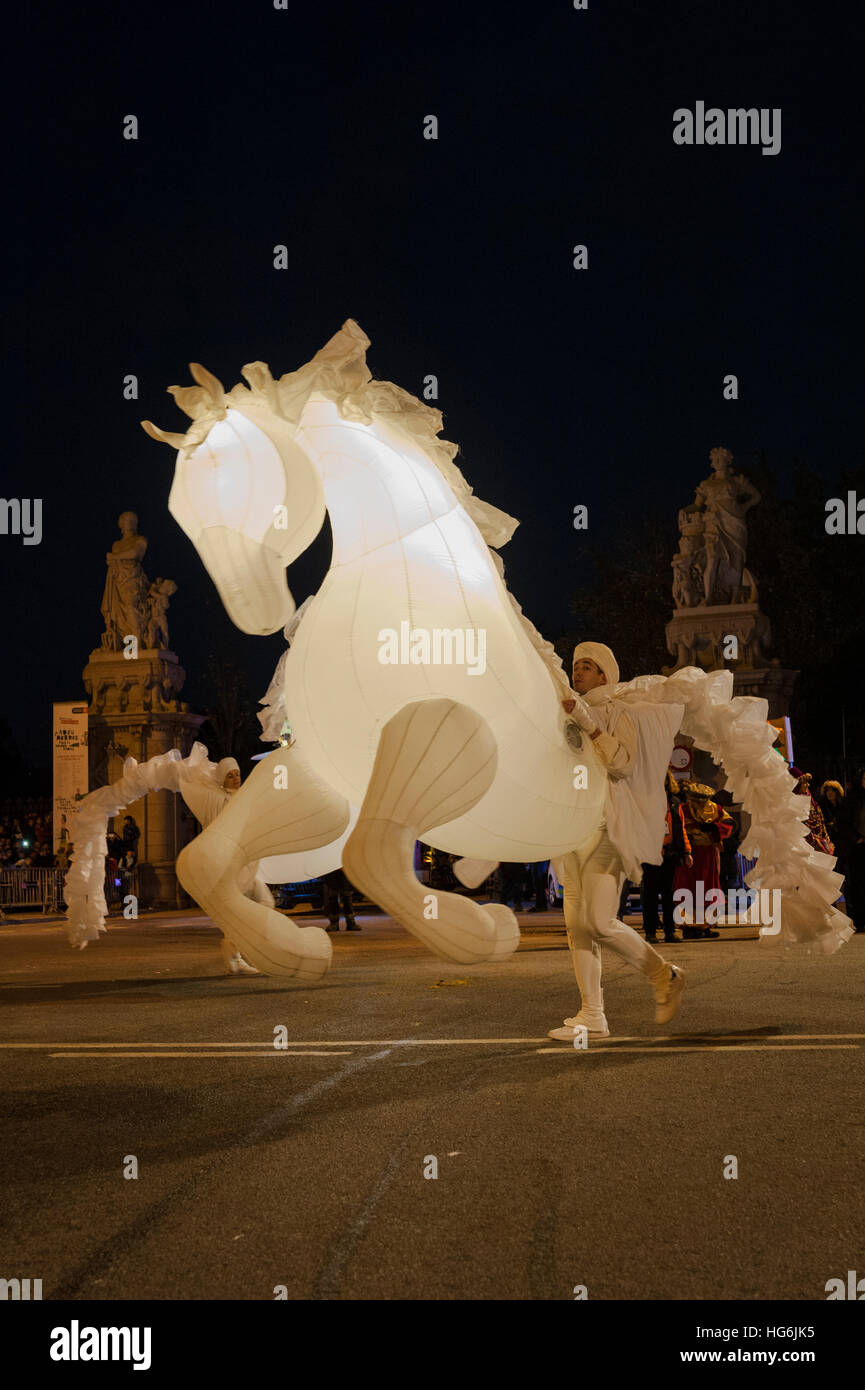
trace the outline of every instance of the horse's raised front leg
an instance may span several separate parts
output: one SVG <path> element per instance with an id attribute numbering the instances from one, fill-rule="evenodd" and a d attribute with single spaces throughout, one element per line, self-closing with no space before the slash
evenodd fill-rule
<path id="1" fill-rule="evenodd" d="M 349 824 L 350 804 L 317 776 L 297 746 L 278 749 L 263 759 L 213 823 L 181 852 L 176 871 L 183 886 L 250 963 L 266 974 L 317 980 L 325 974 L 331 962 L 332 948 L 327 932 L 315 927 L 302 928 L 270 907 L 252 900 L 245 894 L 254 890 L 248 865 L 260 859 L 324 846 L 339 838 Z"/>
<path id="2" fill-rule="evenodd" d="M 359 819 L 343 850 L 343 866 L 350 880 L 440 957 L 466 964 L 507 958 L 519 944 L 519 930 L 513 912 L 499 904 L 481 906 L 455 893 L 429 891 L 416 877 L 413 868 L 414 844 L 424 833 L 458 818 L 475 806 L 491 786 L 497 771 L 497 748 L 485 718 L 467 706 L 446 698 L 429 698 L 406 706 L 383 727 L 372 773 Z"/>
<path id="3" fill-rule="evenodd" d="M 495 871 L 500 861 L 496 860 L 485 860 L 469 858 L 463 858 L 456 861 L 452 866 L 456 877 L 465 887 L 476 889 Z"/>

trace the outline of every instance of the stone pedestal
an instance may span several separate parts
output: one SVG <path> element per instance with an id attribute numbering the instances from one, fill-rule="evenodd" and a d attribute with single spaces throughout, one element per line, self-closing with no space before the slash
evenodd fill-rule
<path id="1" fill-rule="evenodd" d="M 743 695 L 762 697 L 768 701 L 768 718 L 773 719 L 788 715 L 793 690 L 799 671 L 786 669 L 773 662 L 768 666 L 761 669 L 739 669 L 729 664 L 734 674 L 734 693 L 738 696 Z"/>
<path id="2" fill-rule="evenodd" d="M 144 650 L 128 661 L 121 652 L 96 650 L 82 674 L 89 701 L 90 788 L 94 789 L 121 778 L 124 760 L 131 755 L 140 763 L 176 747 L 187 757 L 204 719 L 176 698 L 186 678 L 175 654 L 165 650 Z M 174 867 L 180 850 L 195 834 L 194 820 L 180 797 L 170 791 L 153 792 L 130 809 L 141 830 L 138 848 L 141 905 L 171 907 L 184 905 Z M 122 816 L 114 828 L 122 834 Z"/>
<path id="3" fill-rule="evenodd" d="M 771 631 L 768 619 L 756 603 L 705 605 L 693 608 L 677 609 L 666 628 L 667 649 L 675 658 L 673 670 L 690 665 L 708 670 L 769 665 L 767 651 L 771 642 Z M 725 645 L 729 651 L 731 637 L 735 637 L 738 648 L 736 659 L 725 656 Z"/>
<path id="4" fill-rule="evenodd" d="M 667 649 L 674 658 L 674 664 L 665 670 L 666 675 L 685 666 L 696 666 L 708 671 L 727 669 L 733 673 L 735 694 L 759 696 L 768 700 L 768 716 L 772 718 L 787 714 L 792 691 L 798 672 L 784 669 L 767 655 L 771 642 L 770 621 L 755 602 L 725 605 L 710 605 L 676 610 L 666 629 Z M 731 649 L 730 637 L 736 638 L 736 658 L 724 654 Z"/>

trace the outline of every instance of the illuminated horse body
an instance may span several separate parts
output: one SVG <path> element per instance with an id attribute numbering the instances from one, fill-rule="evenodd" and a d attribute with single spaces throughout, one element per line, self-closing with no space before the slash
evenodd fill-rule
<path id="1" fill-rule="evenodd" d="M 328 511 L 333 534 L 333 558 L 325 583 L 305 608 L 284 663 L 284 698 L 296 744 L 264 758 L 227 809 L 180 857 L 177 870 L 185 887 L 250 960 L 268 973 L 317 978 L 328 968 L 332 946 L 323 930 L 302 928 L 239 893 L 235 880 L 246 862 L 324 847 L 319 872 L 343 863 L 351 880 L 440 956 L 465 963 L 504 958 L 518 945 L 517 922 L 509 909 L 447 893 L 428 894 L 412 871 L 415 839 L 465 857 L 464 882 L 479 881 L 500 860 L 532 861 L 563 856 L 585 842 L 600 824 L 607 777 L 586 739 L 578 756 L 565 744 L 562 699 L 570 693 L 561 663 L 513 602 L 492 546 L 505 543 L 518 523 L 474 497 L 452 460 L 456 449 L 437 437 L 442 416 L 390 383 L 372 381 L 364 359 L 369 340 L 350 320 L 307 366 L 275 383 L 263 363 L 244 368 L 246 386 L 226 393 L 216 378 L 194 365 L 197 388 L 170 388 L 195 423 L 185 436 L 169 435 L 146 422 L 147 432 L 180 448 L 169 508 L 193 541 L 235 624 L 248 633 L 273 633 L 295 611 L 283 571 L 315 538 Z M 574 787 L 577 758 L 586 768 L 585 786 Z M 348 840 L 353 807 L 361 808 Z"/>

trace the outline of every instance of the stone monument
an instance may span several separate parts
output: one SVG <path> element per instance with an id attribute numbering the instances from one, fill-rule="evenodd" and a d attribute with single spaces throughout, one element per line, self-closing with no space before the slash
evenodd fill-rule
<path id="1" fill-rule="evenodd" d="M 168 644 L 167 608 L 177 585 L 161 577 L 150 583 L 142 565 L 148 540 L 137 533 L 137 514 L 127 510 L 118 519 L 121 536 L 106 556 L 107 573 L 101 608 L 105 627 L 99 647 L 93 651 L 82 675 L 89 700 L 90 785 L 93 789 L 121 778 L 123 761 L 131 755 L 140 763 L 173 747 L 188 755 L 204 717 L 194 714 L 178 698 L 186 675 Z M 182 800 L 169 791 L 152 793 L 129 810 L 141 829 L 138 852 L 141 905 L 182 906 L 181 891 L 176 878 L 175 863 L 180 850 L 195 832 L 194 823 Z"/>
<path id="2" fill-rule="evenodd" d="M 679 511 L 680 546 L 672 561 L 675 613 L 666 628 L 667 649 L 675 659 L 667 674 L 684 666 L 698 666 L 706 670 L 732 669 L 736 695 L 760 695 L 768 700 L 770 719 L 787 714 L 797 671 L 783 670 L 776 659 L 770 658 L 771 630 L 768 617 L 760 608 L 756 581 L 746 565 L 747 537 L 746 514 L 761 501 L 760 494 L 748 479 L 733 470 L 733 456 L 727 448 L 716 447 L 710 452 L 711 475 L 697 486 L 694 501 Z"/>

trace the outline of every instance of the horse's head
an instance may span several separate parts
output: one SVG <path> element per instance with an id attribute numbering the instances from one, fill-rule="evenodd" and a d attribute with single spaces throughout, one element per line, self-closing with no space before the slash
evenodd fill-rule
<path id="1" fill-rule="evenodd" d="M 219 381 L 196 363 L 189 366 L 198 388 L 168 388 L 194 423 L 186 435 L 169 434 L 144 420 L 143 426 L 150 435 L 180 448 L 168 508 L 194 544 L 234 624 L 249 634 L 264 635 L 282 628 L 294 611 L 294 602 L 285 582 L 285 568 L 312 543 L 325 518 L 325 498 L 316 468 L 295 442 L 295 426 L 268 405 L 269 372 L 259 363 L 243 370 L 254 390 L 239 386 L 227 395 Z"/>

